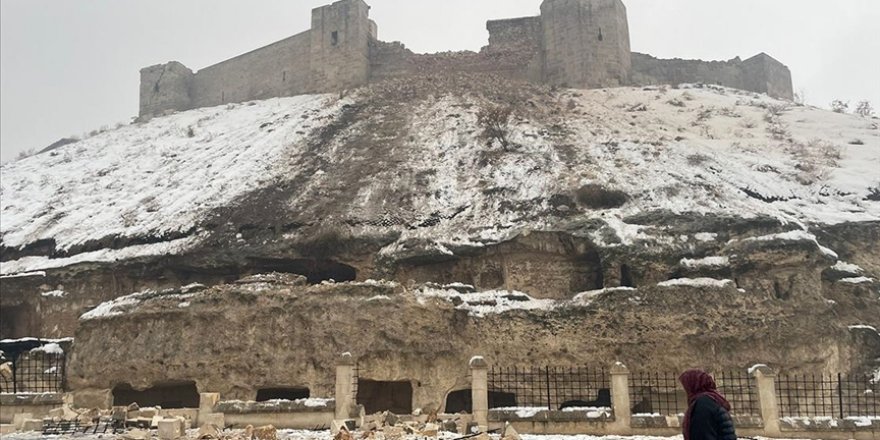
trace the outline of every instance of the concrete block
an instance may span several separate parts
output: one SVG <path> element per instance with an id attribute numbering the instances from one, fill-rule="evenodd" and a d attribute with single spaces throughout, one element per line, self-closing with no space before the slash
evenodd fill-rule
<path id="1" fill-rule="evenodd" d="M 79 390 L 72 393 L 73 406 L 77 408 L 91 408 L 108 409 L 112 407 L 113 398 L 112 394 L 112 390 L 106 389 L 86 389 L 82 390 Z"/>
<path id="2" fill-rule="evenodd" d="M 13 415 L 12 424 L 16 430 L 20 430 L 25 420 L 30 419 L 34 417 L 32 413 L 18 413 Z"/>
<path id="3" fill-rule="evenodd" d="M 42 431 L 43 424 L 43 420 L 39 419 L 27 419 L 23 421 L 20 431 L 25 432 Z"/>
<path id="4" fill-rule="evenodd" d="M 163 419 L 158 422 L 158 433 L 160 440 L 175 440 L 179 438 L 183 435 L 181 422 L 177 419 Z"/>
<path id="5" fill-rule="evenodd" d="M 15 426 L 11 424 L 0 424 L 0 435 L 4 435 L 12 433 L 16 431 Z"/>

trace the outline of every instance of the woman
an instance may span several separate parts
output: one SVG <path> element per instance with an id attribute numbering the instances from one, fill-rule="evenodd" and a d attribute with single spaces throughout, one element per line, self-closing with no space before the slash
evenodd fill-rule
<path id="1" fill-rule="evenodd" d="M 679 380 L 687 394 L 689 406 L 685 414 L 682 426 L 684 440 L 736 440 L 737 438 L 734 425 L 729 413 L 731 406 L 724 396 L 719 393 L 714 379 L 707 372 L 700 370 L 689 370 L 680 375 Z"/>

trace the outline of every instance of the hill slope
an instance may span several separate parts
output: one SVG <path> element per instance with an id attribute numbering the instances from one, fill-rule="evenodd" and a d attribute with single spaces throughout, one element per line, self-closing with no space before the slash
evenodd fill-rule
<path id="1" fill-rule="evenodd" d="M 744 218 L 771 218 L 806 230 L 811 225 L 880 221 L 880 132 L 877 121 L 786 104 L 766 97 L 728 89 L 695 87 L 670 90 L 657 88 L 559 91 L 502 83 L 472 85 L 472 77 L 446 82 L 430 78 L 426 84 L 388 83 L 359 91 L 348 97 L 304 96 L 191 111 L 109 131 L 2 168 L 2 273 L 6 275 L 92 261 L 112 261 L 146 255 L 183 254 L 205 245 L 262 246 L 268 238 L 259 234 L 257 243 L 249 242 L 247 230 L 272 226 L 274 242 L 296 241 L 301 231 L 338 223 L 354 236 L 395 232 L 382 253 L 397 252 L 415 240 L 443 254 L 452 246 L 480 246 L 501 242 L 524 230 L 555 230 L 577 222 L 596 220 L 606 225 L 591 232 L 593 241 L 608 245 L 671 239 L 624 220 L 648 212 L 693 213 Z M 514 113 L 505 128 L 511 151 L 487 140 L 478 113 L 501 105 Z M 597 186 L 627 193 L 623 206 L 594 209 L 616 196 Z"/>

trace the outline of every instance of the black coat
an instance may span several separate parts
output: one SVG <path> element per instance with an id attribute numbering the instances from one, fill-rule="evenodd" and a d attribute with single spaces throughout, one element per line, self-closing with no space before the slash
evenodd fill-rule
<path id="1" fill-rule="evenodd" d="M 703 396 L 696 401 L 691 415 L 690 424 L 690 440 L 736 440 L 737 438 L 734 425 L 730 415 L 725 409 L 711 398 L 707 396 Z"/>

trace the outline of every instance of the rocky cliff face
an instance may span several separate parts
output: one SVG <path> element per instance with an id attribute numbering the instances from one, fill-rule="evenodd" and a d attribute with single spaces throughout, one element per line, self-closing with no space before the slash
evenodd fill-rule
<path id="1" fill-rule="evenodd" d="M 69 336 L 82 324 L 77 357 L 82 372 L 94 371 L 87 356 L 106 335 L 104 321 L 123 340 L 168 319 L 170 327 L 209 325 L 205 308 L 174 308 L 130 320 L 77 321 L 78 316 L 102 303 L 135 291 L 173 289 L 189 284 L 222 285 L 251 274 L 277 272 L 304 275 L 307 283 L 382 280 L 397 282 L 395 301 L 354 309 L 344 295 L 300 295 L 303 302 L 323 300 L 292 314 L 309 329 L 327 328 L 308 342 L 304 331 L 290 347 L 307 347 L 312 368 L 321 370 L 337 351 L 361 348 L 365 358 L 391 352 L 416 359 L 409 347 L 426 347 L 454 342 L 462 348 L 415 350 L 436 364 L 459 369 L 468 355 L 499 353 L 498 362 L 524 362 L 530 359 L 508 336 L 546 332 L 538 358 L 585 362 L 587 355 L 566 355 L 558 345 L 570 340 L 583 345 L 567 349 L 605 360 L 651 357 L 653 365 L 670 368 L 691 357 L 732 366 L 760 360 L 807 366 L 869 368 L 874 360 L 850 342 L 849 325 L 880 326 L 877 279 L 880 274 L 880 132 L 877 121 L 801 107 L 744 92 L 714 87 L 578 90 L 555 90 L 482 77 L 445 75 L 384 82 L 340 96 L 307 96 L 196 110 L 117 129 L 2 168 L 2 336 Z M 429 310 L 406 297 L 423 283 L 471 285 L 473 302 L 512 301 L 525 296 L 541 304 L 567 304 L 582 293 L 617 287 L 637 288 L 609 294 L 601 309 L 559 306 L 547 311 L 471 317 L 449 305 Z M 243 323 L 290 315 L 287 303 L 244 307 L 224 295 L 237 289 L 220 287 L 211 295 Z M 202 385 L 244 396 L 254 388 L 247 380 L 235 386 L 206 379 Z M 438 327 L 411 335 L 403 331 L 411 311 L 413 321 L 439 319 Z M 379 319 L 399 307 L 407 318 L 396 324 Z M 355 329 L 369 329 L 370 344 L 332 334 L 360 335 Z M 456 322 L 463 319 L 480 330 L 458 336 Z M 301 367 L 303 376 L 319 390 L 323 379 Z M 294 288 L 359 292 L 362 286 Z M 270 363 L 292 361 L 293 349 L 275 355 Z M 600 339 L 580 333 L 586 320 Z M 715 346 L 712 359 L 695 347 Z M 182 345 L 166 354 L 196 350 Z M 77 383 L 98 387 L 85 375 Z M 158 344 L 171 344 L 160 331 Z M 428 369 L 430 361 L 411 362 Z"/>

